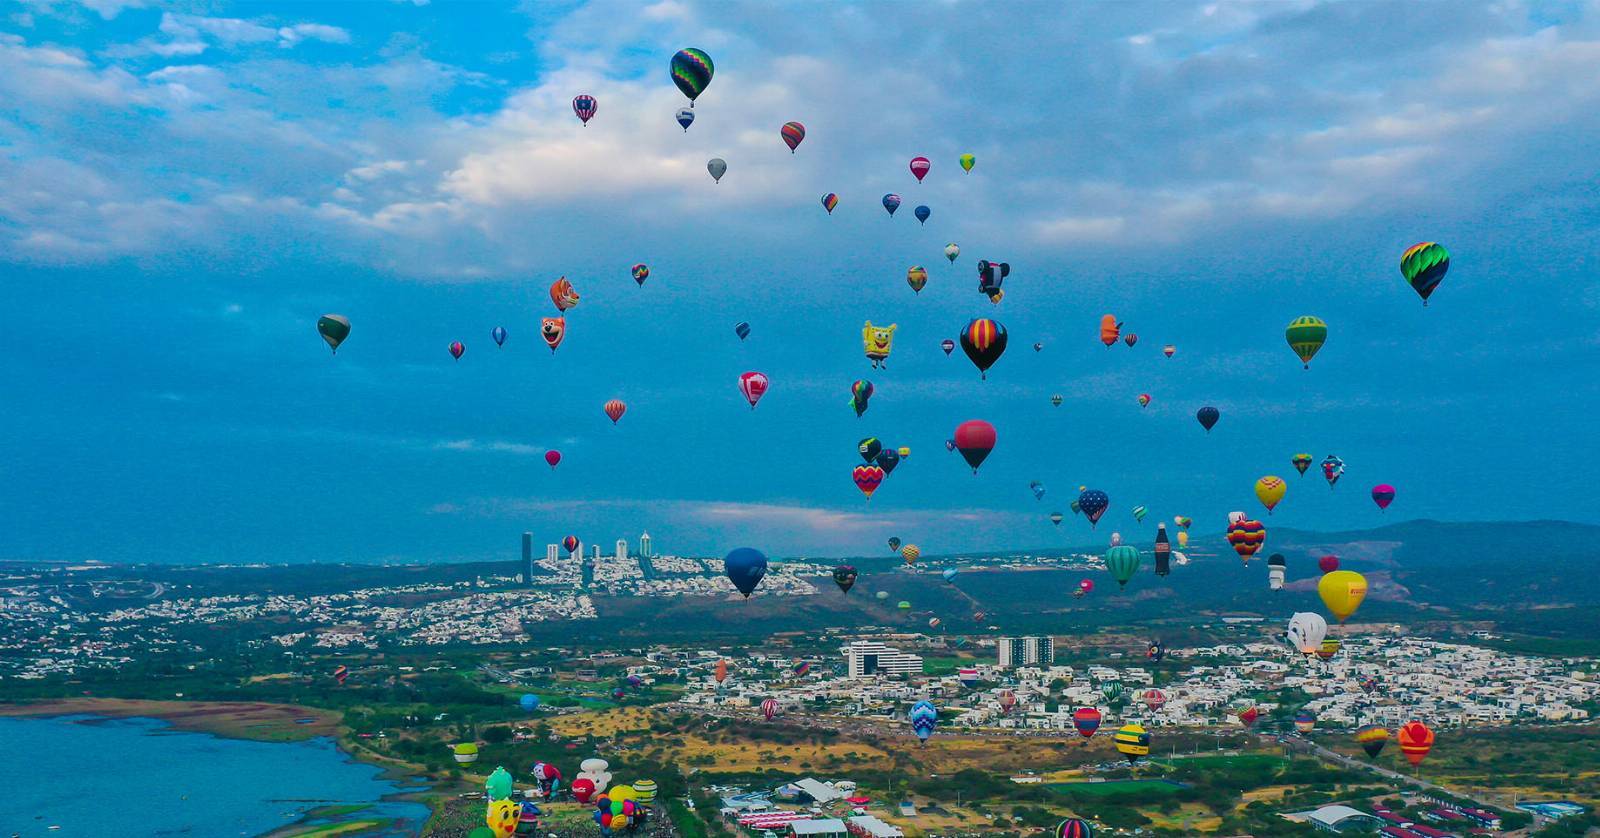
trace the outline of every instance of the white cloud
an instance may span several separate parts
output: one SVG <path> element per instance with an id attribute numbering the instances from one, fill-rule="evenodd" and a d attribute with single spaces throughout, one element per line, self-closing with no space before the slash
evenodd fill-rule
<path id="1" fill-rule="evenodd" d="M 441 441 L 435 445 L 435 449 L 460 452 L 481 453 L 510 454 L 521 456 L 540 456 L 545 452 L 545 448 L 526 444 L 496 440 L 479 440 L 467 438 L 455 440 Z"/>

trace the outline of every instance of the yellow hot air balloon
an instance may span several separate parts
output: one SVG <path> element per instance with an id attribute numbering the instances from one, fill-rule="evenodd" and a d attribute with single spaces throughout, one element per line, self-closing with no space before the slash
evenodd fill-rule
<path id="1" fill-rule="evenodd" d="M 1125 756 L 1131 762 L 1149 754 L 1151 741 L 1149 733 L 1140 725 L 1131 723 L 1122 727 L 1115 732 L 1113 738 L 1113 743 L 1117 751 Z"/>
<path id="2" fill-rule="evenodd" d="M 914 565 L 921 553 L 920 549 L 917 545 L 909 544 L 903 547 L 901 551 L 903 559 L 907 565 Z"/>
<path id="3" fill-rule="evenodd" d="M 1287 485 L 1285 481 L 1275 475 L 1268 475 L 1258 479 L 1255 484 L 1255 492 L 1258 498 L 1270 515 L 1273 509 L 1286 495 Z"/>
<path id="4" fill-rule="evenodd" d="M 1189 539 L 1187 531 L 1181 530 L 1177 533 L 1178 544 L 1180 549 L 1184 549 L 1187 548 Z"/>
<path id="5" fill-rule="evenodd" d="M 1326 608 L 1341 624 L 1356 611 L 1366 596 L 1368 588 L 1367 581 L 1361 574 L 1347 570 L 1335 570 L 1322 576 L 1318 584 L 1318 592 Z"/>

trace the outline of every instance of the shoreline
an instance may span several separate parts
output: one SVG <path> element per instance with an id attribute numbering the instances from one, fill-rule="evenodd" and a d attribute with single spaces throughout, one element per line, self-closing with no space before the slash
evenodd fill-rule
<path id="1" fill-rule="evenodd" d="M 334 815 L 334 822 L 367 822 L 373 820 L 370 809 L 380 804 L 399 802 L 420 804 L 429 810 L 429 817 L 417 827 L 420 836 L 442 809 L 442 801 L 448 799 L 442 788 L 451 781 L 430 777 L 424 767 L 376 754 L 350 739 L 342 725 L 343 713 L 319 708 L 263 702 L 199 701 L 82 697 L 71 697 L 16 703 L 0 703 L 0 718 L 45 719 L 85 716 L 76 723 L 91 725 L 100 720 L 147 718 L 165 722 L 174 730 L 212 735 L 221 738 L 274 743 L 304 742 L 324 737 L 332 742 L 339 752 L 352 761 L 378 768 L 380 778 L 394 784 L 397 789 L 353 811 Z M 327 807 L 317 807 L 295 821 L 261 834 L 260 838 L 283 838 L 322 831 L 328 824 L 308 825 L 308 821 L 328 819 Z"/>

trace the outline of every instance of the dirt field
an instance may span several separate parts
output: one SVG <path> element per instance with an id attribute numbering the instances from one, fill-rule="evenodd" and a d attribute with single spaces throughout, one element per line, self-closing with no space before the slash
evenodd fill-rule
<path id="1" fill-rule="evenodd" d="M 17 705 L 0 705 L 0 716 L 27 717 L 44 717 L 70 715 L 92 715 L 113 718 L 145 717 L 166 720 L 179 730 L 203 732 L 225 737 L 263 741 L 298 741 L 317 737 L 338 735 L 340 715 L 330 711 L 297 706 L 260 703 L 157 701 L 90 698 L 74 698 Z M 311 720 L 306 723 L 296 723 L 303 719 Z"/>

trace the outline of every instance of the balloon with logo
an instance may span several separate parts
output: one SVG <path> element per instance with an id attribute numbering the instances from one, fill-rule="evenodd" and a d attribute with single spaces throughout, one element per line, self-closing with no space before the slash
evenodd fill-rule
<path id="1" fill-rule="evenodd" d="M 916 217 L 920 224 L 925 224 L 926 220 L 931 216 L 931 209 L 925 205 L 919 205 L 914 210 L 914 217 Z"/>
<path id="2" fill-rule="evenodd" d="M 1318 593 L 1328 611 L 1342 624 L 1357 610 L 1367 595 L 1368 585 L 1363 575 L 1350 570 L 1335 570 L 1323 575 L 1318 584 Z"/>
<path id="3" fill-rule="evenodd" d="M 694 120 L 694 111 L 690 108 L 679 108 L 675 114 L 676 121 L 680 124 L 685 133 L 692 124 Z"/>
<path id="4" fill-rule="evenodd" d="M 738 386 L 740 391 L 748 402 L 753 411 L 758 401 L 765 395 L 769 386 L 769 380 L 765 374 L 755 371 L 748 371 L 739 375 Z"/>
<path id="5" fill-rule="evenodd" d="M 897 194 L 893 193 L 888 193 L 883 196 L 882 201 L 882 205 L 891 217 L 902 203 L 901 197 Z"/>
<path id="6" fill-rule="evenodd" d="M 925 157 L 919 156 L 913 158 L 909 163 L 909 169 L 919 183 L 921 182 L 931 168 L 931 162 Z"/>
<path id="7" fill-rule="evenodd" d="M 589 803 L 595 793 L 595 784 L 592 779 L 579 775 L 571 784 L 570 789 L 572 796 L 577 802 L 585 804 Z"/>
<path id="8" fill-rule="evenodd" d="M 1287 485 L 1285 481 L 1274 475 L 1267 475 L 1258 479 L 1255 484 L 1255 493 L 1258 499 L 1267 510 L 1270 516 L 1275 506 L 1286 496 Z"/>
<path id="9" fill-rule="evenodd" d="M 1105 492 L 1092 489 L 1083 489 L 1076 502 L 1079 510 L 1089 519 L 1092 528 L 1096 525 L 1108 506 L 1109 500 Z"/>
<path id="10" fill-rule="evenodd" d="M 1160 689 L 1152 688 L 1142 692 L 1141 698 L 1148 709 L 1153 712 L 1158 711 L 1167 703 L 1167 696 Z"/>
<path id="11" fill-rule="evenodd" d="M 1150 734 L 1139 724 L 1127 724 L 1117 730 L 1113 737 L 1113 743 L 1117 751 L 1125 756 L 1130 763 L 1136 762 L 1138 758 L 1149 754 L 1151 741 Z"/>

